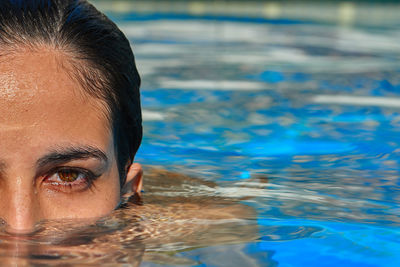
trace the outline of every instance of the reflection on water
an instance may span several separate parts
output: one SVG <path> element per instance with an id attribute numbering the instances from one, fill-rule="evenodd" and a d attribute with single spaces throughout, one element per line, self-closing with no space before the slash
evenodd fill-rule
<path id="1" fill-rule="evenodd" d="M 219 266 L 211 258 L 233 258 L 237 255 L 247 255 L 247 265 L 318 266 L 326 262 L 333 266 L 398 266 L 400 246 L 398 242 L 400 219 L 399 179 L 400 63 L 400 32 L 397 25 L 378 25 L 347 27 L 322 23 L 291 21 L 244 22 L 233 19 L 175 19 L 146 20 L 131 14 L 114 15 L 131 41 L 143 76 L 144 141 L 136 159 L 143 163 L 158 166 L 213 182 L 216 186 L 200 186 L 196 192 L 201 196 L 216 196 L 250 206 L 256 211 L 254 219 L 258 227 L 258 239 L 239 245 L 214 245 L 211 241 L 206 247 L 186 253 L 181 251 L 177 255 L 206 265 Z M 169 261 L 158 261 L 167 266 Z"/>
<path id="2" fill-rule="evenodd" d="M 378 25 L 368 28 L 354 28 L 315 23 L 254 23 L 231 20 L 167 19 L 146 20 L 133 14 L 113 15 L 133 43 L 139 70 L 143 76 L 144 140 L 136 159 L 146 165 L 170 170 L 175 173 L 148 168 L 145 180 L 145 192 L 142 199 L 132 198 L 110 216 L 95 222 L 77 221 L 43 222 L 33 236 L 12 236 L 1 231 L 0 264 L 41 265 L 57 263 L 66 265 L 83 264 L 97 264 L 158 266 L 170 265 L 251 266 L 341 266 L 398 266 L 400 246 L 399 147 L 400 32 L 398 26 Z"/>
<path id="3" fill-rule="evenodd" d="M 14 235 L 8 234 L 3 230 L 0 234 L 0 265 L 51 264 L 66 264 L 70 265 L 79 264 L 128 264 L 135 267 L 143 260 L 154 262 L 167 261 L 171 264 L 194 264 L 191 260 L 180 257 L 174 257 L 175 253 L 213 244 L 230 244 L 246 241 L 255 240 L 258 235 L 255 212 L 251 207 L 241 204 L 236 200 L 221 197 L 210 194 L 210 189 L 214 188 L 215 184 L 181 175 L 159 170 L 147 170 L 145 192 L 142 199 L 133 196 L 109 216 L 96 221 L 74 220 L 47 221 L 37 225 L 36 231 L 29 235 Z"/>
<path id="4" fill-rule="evenodd" d="M 278 266 L 276 251 L 282 251 L 281 245 L 302 240 L 323 240 L 328 244 L 323 244 L 318 249 L 333 247 L 336 241 L 346 245 L 346 250 L 360 251 L 360 246 L 371 246 L 371 241 L 366 233 L 375 235 L 374 241 L 394 245 L 400 233 L 387 229 L 371 226 L 356 225 L 355 222 L 385 225 L 398 223 L 398 209 L 386 202 L 382 201 L 382 196 L 373 194 L 377 189 L 362 187 L 356 173 L 335 173 L 337 179 L 332 179 L 332 173 L 321 173 L 326 179 L 315 180 L 312 173 L 306 172 L 292 171 L 284 177 L 258 175 L 238 181 L 227 181 L 218 184 L 159 169 L 147 168 L 145 179 L 145 191 L 142 198 L 135 196 L 125 200 L 120 208 L 107 217 L 96 220 L 72 220 L 46 221 L 37 225 L 35 232 L 29 235 L 11 235 L 2 230 L 0 234 L 0 265 L 45 265 L 52 264 L 75 265 L 79 264 L 94 265 L 102 264 L 138 266 L 151 266 L 155 264 L 192 266 L 204 263 L 215 266 Z M 360 199 L 359 194 L 370 194 L 370 200 Z M 341 185 L 346 180 L 346 186 Z"/>

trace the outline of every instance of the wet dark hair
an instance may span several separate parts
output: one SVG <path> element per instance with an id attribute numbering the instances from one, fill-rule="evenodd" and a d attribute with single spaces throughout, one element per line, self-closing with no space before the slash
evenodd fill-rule
<path id="1" fill-rule="evenodd" d="M 131 162 L 140 145 L 142 137 L 142 125 L 139 88 L 140 84 L 140 77 L 136 68 L 134 57 L 129 41 L 113 22 L 89 3 L 83 0 L 0 0 L 0 56 L 12 52 L 14 48 L 27 47 L 33 49 L 40 47 L 47 46 L 66 53 L 70 62 L 72 76 L 79 81 L 87 93 L 105 102 L 113 133 L 117 160 L 121 182 L 121 187 L 125 180 L 127 164 Z"/>

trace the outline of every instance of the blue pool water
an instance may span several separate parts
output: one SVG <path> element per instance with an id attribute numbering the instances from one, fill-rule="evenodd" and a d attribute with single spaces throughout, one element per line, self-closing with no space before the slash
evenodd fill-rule
<path id="1" fill-rule="evenodd" d="M 400 197 L 399 193 L 400 95 L 400 31 L 397 25 L 354 26 L 349 27 L 297 20 L 247 20 L 230 18 L 178 16 L 168 15 L 151 17 L 128 13 L 123 15 L 111 14 L 132 42 L 139 70 L 142 76 L 142 102 L 144 113 L 144 139 L 136 160 L 147 166 L 155 166 L 214 182 L 218 185 L 213 194 L 229 199 L 240 199 L 241 203 L 256 211 L 256 216 L 250 219 L 258 225 L 258 238 L 227 244 L 209 242 L 209 246 L 174 251 L 175 257 L 188 260 L 181 265 L 208 266 L 400 266 Z M 167 260 L 143 261 L 142 266 L 164 266 L 175 265 Z"/>

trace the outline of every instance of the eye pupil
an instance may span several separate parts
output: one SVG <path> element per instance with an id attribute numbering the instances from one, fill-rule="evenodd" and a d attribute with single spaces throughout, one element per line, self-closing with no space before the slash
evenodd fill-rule
<path id="1" fill-rule="evenodd" d="M 78 173 L 75 171 L 71 171 L 63 170 L 58 172 L 60 179 L 66 182 L 71 182 L 75 181 L 78 177 Z"/>

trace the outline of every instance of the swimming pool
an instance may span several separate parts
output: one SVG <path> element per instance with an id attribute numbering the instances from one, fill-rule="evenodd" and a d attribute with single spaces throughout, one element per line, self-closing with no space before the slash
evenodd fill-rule
<path id="1" fill-rule="evenodd" d="M 399 43 L 400 31 L 394 26 L 376 25 L 372 27 L 345 27 L 324 23 L 291 20 L 257 21 L 221 18 L 205 19 L 174 17 L 146 20 L 127 15 L 120 24 L 134 43 L 139 68 L 142 72 L 144 82 L 142 87 L 145 128 L 144 142 L 137 159 L 147 165 L 155 165 L 216 182 L 219 186 L 215 193 L 228 198 L 244 198 L 241 202 L 256 209 L 259 234 L 258 240 L 231 245 L 218 244 L 179 253 L 175 256 L 190 259 L 198 266 L 398 266 L 400 261 L 399 224 L 399 162 L 400 82 Z M 154 266 L 147 262 L 144 266 Z"/>
<path id="2" fill-rule="evenodd" d="M 60 225 L 51 224 L 50 234 L 42 234 L 46 238 L 16 242 L 0 236 L 0 258 L 9 264 L 28 263 L 34 265 L 61 264 L 103 264 L 126 266 L 336 266 L 397 266 L 400 261 L 399 173 L 400 79 L 400 30 L 394 25 L 377 25 L 369 27 L 346 27 L 333 24 L 294 19 L 246 19 L 234 17 L 208 17 L 167 14 L 147 15 L 126 12 L 110 13 L 131 40 L 142 80 L 142 99 L 144 123 L 144 139 L 136 160 L 151 169 L 155 167 L 186 175 L 182 176 L 160 171 L 146 177 L 144 197 L 150 204 L 161 203 L 156 209 L 146 210 L 146 205 L 124 207 L 108 218 L 76 231 L 70 231 L 67 238 L 63 234 L 69 226 L 64 220 Z"/>

